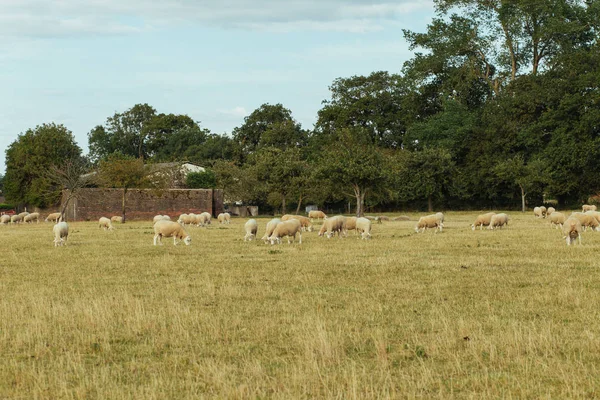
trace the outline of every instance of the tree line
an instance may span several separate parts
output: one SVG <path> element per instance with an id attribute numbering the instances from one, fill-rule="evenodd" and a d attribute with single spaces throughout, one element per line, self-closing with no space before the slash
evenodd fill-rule
<path id="1" fill-rule="evenodd" d="M 193 177 L 189 186 L 212 185 L 225 189 L 225 198 L 283 212 L 300 209 L 307 203 L 347 209 L 362 215 L 363 209 L 434 208 L 521 208 L 550 199 L 564 206 L 586 201 L 600 191 L 600 96 L 599 1 L 563 0 L 435 0 L 436 15 L 423 32 L 403 31 L 414 55 L 397 73 L 378 71 L 366 76 L 338 78 L 330 86 L 331 97 L 323 102 L 313 129 L 307 129 L 295 120 L 291 111 L 282 104 L 262 104 L 228 135 L 215 134 L 187 115 L 159 113 L 148 104 L 139 104 L 114 115 L 88 132 L 89 153 L 84 159 L 91 171 L 126 159 L 154 163 L 169 161 L 189 161 L 208 167 L 210 177 Z M 8 148 L 4 191 L 9 201 L 44 206 L 56 201 L 56 185 L 41 172 L 65 159 L 83 156 L 70 131 L 62 125 L 46 124 L 26 131 Z"/>

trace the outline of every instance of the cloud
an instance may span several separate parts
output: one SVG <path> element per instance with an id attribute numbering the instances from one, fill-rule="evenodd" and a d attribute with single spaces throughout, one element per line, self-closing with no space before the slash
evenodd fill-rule
<path id="1" fill-rule="evenodd" d="M 233 117 L 240 118 L 246 117 L 249 113 L 244 107 L 240 106 L 237 106 L 232 109 L 224 110 L 218 110 L 219 113 Z"/>
<path id="2" fill-rule="evenodd" d="M 1 0 L 0 5 L 0 36 L 51 37 L 69 35 L 115 35 L 128 34 L 170 26 L 179 26 L 188 24 L 226 28 L 283 32 L 292 31 L 329 31 L 362 32 L 382 29 L 382 23 L 407 17 L 420 11 L 431 12 L 434 0 L 402 0 L 398 1 L 382 0 L 226 0 L 219 1 L 211 0 L 85 0 Z"/>

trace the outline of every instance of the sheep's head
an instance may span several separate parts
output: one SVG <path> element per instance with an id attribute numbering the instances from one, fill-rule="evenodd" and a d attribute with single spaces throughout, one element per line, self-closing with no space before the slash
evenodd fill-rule
<path id="1" fill-rule="evenodd" d="M 190 236 L 186 236 L 184 239 L 185 246 L 186 245 L 190 245 L 191 241 L 191 237 Z"/>
<path id="2" fill-rule="evenodd" d="M 475 225 L 473 224 L 471 224 L 471 228 L 474 232 L 475 230 Z"/>

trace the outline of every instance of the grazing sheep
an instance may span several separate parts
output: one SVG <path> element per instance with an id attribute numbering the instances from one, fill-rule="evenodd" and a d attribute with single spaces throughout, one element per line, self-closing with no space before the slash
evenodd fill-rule
<path id="1" fill-rule="evenodd" d="M 345 230 L 346 221 L 346 217 L 342 216 L 334 216 L 334 217 L 326 219 L 323 224 L 319 232 L 319 237 L 324 235 L 328 238 L 331 238 L 337 232 L 340 239 Z"/>
<path id="2" fill-rule="evenodd" d="M 171 218 L 167 215 L 155 215 L 153 219 L 153 223 L 155 223 L 160 220 L 171 220 Z"/>
<path id="3" fill-rule="evenodd" d="M 251 219 L 246 222 L 244 226 L 246 234 L 244 238 L 244 241 L 250 241 L 257 237 L 256 236 L 258 229 L 258 224 L 256 220 L 255 219 Z"/>
<path id="4" fill-rule="evenodd" d="M 266 245 L 275 228 L 278 224 L 282 222 L 279 218 L 274 218 L 268 222 L 266 226 L 265 233 L 265 234 L 262 238 Z"/>
<path id="5" fill-rule="evenodd" d="M 368 240 L 371 239 L 371 221 L 365 218 L 361 217 L 357 218 L 355 223 L 356 229 L 357 232 L 360 233 L 362 239 Z"/>
<path id="6" fill-rule="evenodd" d="M 557 212 L 556 211 L 551 214 L 550 214 L 549 218 L 551 225 L 553 228 L 557 228 L 559 225 L 561 229 L 566 219 L 566 217 L 563 213 Z"/>
<path id="7" fill-rule="evenodd" d="M 499 213 L 492 216 L 488 229 L 492 230 L 497 228 L 498 227 L 502 228 L 503 227 L 508 224 L 509 218 L 507 214 L 503 213 Z"/>
<path id="8" fill-rule="evenodd" d="M 177 245 L 177 239 L 183 240 L 186 245 L 189 245 L 191 241 L 191 238 L 180 223 L 172 221 L 160 220 L 162 221 L 157 221 L 154 225 L 154 245 L 158 244 L 162 245 L 162 237 L 173 237 L 174 245 Z"/>
<path id="9" fill-rule="evenodd" d="M 21 217 L 21 219 L 24 219 L 25 216 L 29 215 L 29 212 L 25 211 L 20 213 L 17 215 Z"/>
<path id="10" fill-rule="evenodd" d="M 204 225 L 210 225 L 211 223 L 211 218 L 212 218 L 211 214 L 207 212 L 204 212 L 199 215 L 204 218 Z"/>
<path id="11" fill-rule="evenodd" d="M 582 227 L 581 223 L 577 218 L 573 217 L 569 217 L 564 223 L 562 228 L 563 236 L 566 240 L 567 246 L 571 245 L 571 243 L 575 243 L 576 239 L 578 239 L 581 246 L 581 235 Z"/>
<path id="12" fill-rule="evenodd" d="M 323 212 L 318 210 L 313 210 L 308 212 L 308 219 L 309 217 L 312 223 L 314 219 L 327 219 L 327 215 Z"/>
<path id="13" fill-rule="evenodd" d="M 281 217 L 281 221 L 286 221 L 291 219 L 295 219 L 300 221 L 301 223 L 302 230 L 311 232 L 313 231 L 313 227 L 311 222 L 309 218 L 303 216 L 297 215 L 286 214 Z"/>
<path id="14" fill-rule="evenodd" d="M 589 215 L 595 218 L 600 222 L 600 212 L 596 211 L 587 211 L 583 214 Z"/>
<path id="15" fill-rule="evenodd" d="M 290 244 L 290 237 L 293 237 L 293 241 L 295 242 L 296 234 L 300 235 L 299 236 L 299 244 L 303 243 L 302 242 L 302 237 L 301 224 L 299 220 L 293 219 L 287 221 L 283 221 L 277 224 L 272 234 L 269 238 L 272 246 L 276 242 L 281 245 L 281 238 L 285 236 L 288 238 L 288 244 Z"/>
<path id="16" fill-rule="evenodd" d="M 597 210 L 597 206 L 595 205 L 587 205 L 587 204 L 582 206 L 582 212 L 591 211 L 595 211 Z"/>
<path id="17" fill-rule="evenodd" d="M 540 207 L 542 214 L 542 218 L 546 218 L 547 214 L 547 210 L 545 206 L 540 206 Z"/>
<path id="18" fill-rule="evenodd" d="M 20 215 L 16 214 L 11 216 L 10 221 L 11 224 L 16 224 L 22 222 L 22 217 Z"/>
<path id="19" fill-rule="evenodd" d="M 228 213 L 221 213 L 217 216 L 217 220 L 219 221 L 219 224 L 230 224 L 231 215 Z"/>
<path id="20" fill-rule="evenodd" d="M 443 227 L 443 223 L 437 214 L 434 214 L 422 217 L 418 221 L 415 227 L 415 230 L 418 234 L 421 228 L 423 233 L 428 228 L 437 228 L 441 232 Z"/>
<path id="21" fill-rule="evenodd" d="M 11 216 L 9 215 L 3 215 L 1 216 L 0 217 L 0 224 L 9 224 L 11 220 Z"/>
<path id="22" fill-rule="evenodd" d="M 67 241 L 69 232 L 68 224 L 65 222 L 58 222 L 58 223 L 54 225 L 53 229 L 54 237 L 54 245 L 55 247 L 65 245 L 67 245 Z"/>
<path id="23" fill-rule="evenodd" d="M 347 236 L 347 232 L 351 230 L 355 230 L 355 234 L 358 232 L 357 227 L 357 217 L 346 217 L 344 231 L 344 235 Z M 364 219 L 367 219 L 370 223 L 370 220 L 366 218 Z"/>
<path id="24" fill-rule="evenodd" d="M 99 228 L 103 228 L 105 230 L 113 230 L 114 228 L 110 219 L 105 217 L 101 217 L 99 220 Z"/>
<path id="25" fill-rule="evenodd" d="M 600 231 L 600 225 L 599 221 L 595 218 L 595 216 L 583 213 L 577 212 L 576 213 L 572 213 L 570 217 L 569 218 L 573 217 L 579 220 L 585 232 L 586 230 L 587 232 L 587 227 L 593 228 L 591 229 L 593 230 Z"/>
<path id="26" fill-rule="evenodd" d="M 547 211 L 546 215 L 549 216 L 554 212 L 556 211 L 554 207 L 549 207 L 547 210 Z"/>
<path id="27" fill-rule="evenodd" d="M 478 215 L 475 221 L 471 226 L 472 230 L 475 231 L 476 227 L 479 227 L 481 231 L 482 230 L 484 225 L 485 226 L 489 226 L 492 218 L 495 214 L 494 212 L 488 212 L 490 213 L 482 214 Z"/>
<path id="28" fill-rule="evenodd" d="M 186 213 L 180 215 L 177 221 L 180 224 L 185 225 L 185 220 L 188 216 L 188 214 L 184 214 Z"/>
<path id="29" fill-rule="evenodd" d="M 122 216 L 113 216 L 110 218 L 112 222 L 119 223 L 123 223 L 123 221 L 124 221 Z"/>
<path id="30" fill-rule="evenodd" d="M 61 213 L 59 212 L 55 213 L 53 213 L 49 214 L 45 220 L 45 222 L 58 222 L 61 216 Z"/>
<path id="31" fill-rule="evenodd" d="M 537 218 L 542 218 L 543 216 L 541 207 L 535 207 L 533 210 L 534 216 Z"/>
<path id="32" fill-rule="evenodd" d="M 27 223 L 31 223 L 35 220 L 38 224 L 39 222 L 39 213 L 35 212 L 27 215 L 23 218 L 23 222 Z"/>
<path id="33" fill-rule="evenodd" d="M 435 214 L 441 222 L 443 225 L 445 217 L 443 213 L 439 212 Z"/>

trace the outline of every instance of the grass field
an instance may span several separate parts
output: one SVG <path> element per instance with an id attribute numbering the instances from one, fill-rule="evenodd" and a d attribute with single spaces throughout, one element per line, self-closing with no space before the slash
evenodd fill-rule
<path id="1" fill-rule="evenodd" d="M 191 246 L 174 246 L 169 238 L 163 246 L 152 246 L 152 222 L 134 222 L 116 226 L 115 232 L 100 231 L 95 223 L 72 223 L 68 247 L 53 248 L 52 225 L 0 226 L 0 398 L 180 399 L 206 397 L 235 398 L 600 398 L 600 232 L 584 232 L 582 246 L 567 247 L 558 230 L 551 229 L 548 222 L 512 211 L 508 229 L 472 232 L 469 225 L 478 213 L 447 213 L 444 233 L 414 234 L 414 221 L 373 225 L 373 240 L 319 238 L 315 232 L 303 235 L 303 245 L 265 245 L 261 241 L 243 242 L 243 219 L 233 219 L 230 226 L 190 227 Z M 259 238 L 268 219 L 260 219 Z"/>

